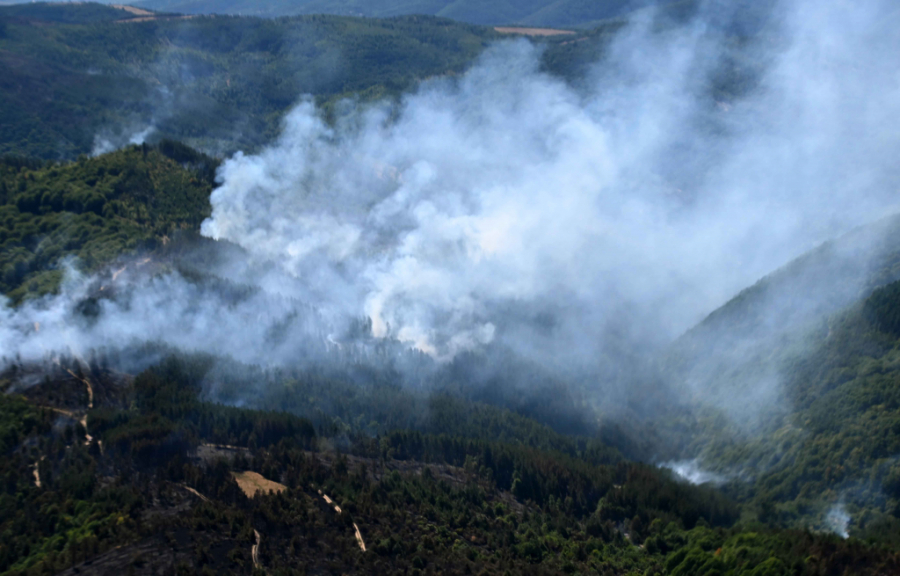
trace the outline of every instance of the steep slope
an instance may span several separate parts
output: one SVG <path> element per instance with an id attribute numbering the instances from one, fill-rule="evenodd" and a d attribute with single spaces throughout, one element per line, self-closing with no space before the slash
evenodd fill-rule
<path id="1" fill-rule="evenodd" d="M 860 229 L 818 248 L 750 287 L 676 342 L 660 369 L 693 408 L 694 423 L 680 430 L 683 455 L 701 457 L 701 462 L 732 483 L 732 493 L 755 501 L 759 515 L 774 523 L 827 526 L 839 510 L 853 533 L 891 538 L 884 525 L 896 525 L 900 514 L 896 459 L 900 451 L 900 377 L 896 320 L 900 306 L 900 218 L 894 216 Z"/>
<path id="2" fill-rule="evenodd" d="M 216 161 L 175 142 L 164 141 L 155 147 L 134 146 L 106 155 L 62 165 L 12 159 L 0 161 L 0 220 L 5 225 L 0 232 L 0 288 L 14 301 L 56 290 L 63 274 L 63 259 L 75 257 L 82 271 L 95 271 L 138 249 L 148 250 L 167 242 L 170 235 L 179 230 L 197 228 L 210 209 L 208 199 L 212 188 Z"/>
<path id="3" fill-rule="evenodd" d="M 735 387 L 723 389 L 721 382 L 715 382 L 723 372 L 732 376 L 732 383 L 743 386 L 750 382 L 735 380 L 741 368 L 767 362 L 770 355 L 785 351 L 785 344 L 803 336 L 815 323 L 865 297 L 877 288 L 900 278 L 900 217 L 893 216 L 853 231 L 838 239 L 826 243 L 769 275 L 743 291 L 678 340 L 670 350 L 665 369 L 677 375 L 678 380 L 692 383 L 696 395 L 709 398 L 710 394 L 733 395 L 741 392 Z"/>
<path id="4" fill-rule="evenodd" d="M 0 397 L 9 407 L 2 429 L 4 493 L 1 562 L 16 574 L 95 565 L 146 572 L 183 564 L 186 569 L 244 570 L 254 562 L 272 571 L 301 563 L 327 569 L 385 574 L 407 569 L 539 573 L 597 570 L 680 574 L 747 573 L 892 573 L 898 508 L 900 337 L 900 288 L 897 284 L 900 219 L 893 217 L 853 232 L 806 255 L 748 289 L 676 343 L 662 371 L 685 393 L 693 422 L 670 435 L 677 449 L 718 473 L 739 507 L 710 486 L 692 488 L 661 469 L 626 462 L 609 444 L 608 431 L 579 422 L 578 402 L 562 382 L 545 388 L 533 366 L 509 364 L 504 377 L 478 389 L 479 362 L 494 362 L 503 356 L 467 357 L 438 370 L 411 354 L 429 385 L 407 390 L 393 363 L 400 355 L 392 343 L 380 343 L 383 365 L 348 350 L 332 350 L 332 362 L 275 369 L 246 366 L 227 358 L 177 354 L 157 343 L 29 364 L 7 359 L 1 387 L 49 410 L 30 409 L 13 395 Z M 73 254 L 97 268 L 131 248 L 160 246 L 179 229 L 194 229 L 206 213 L 215 161 L 176 143 L 162 142 L 63 165 L 8 160 L 0 178 L 10 225 L 2 256 L 23 257 L 3 272 L 25 275 L 9 288 L 13 297 L 44 290 L 46 265 Z M 215 277 L 210 262 L 219 256 L 201 243 L 166 263 L 226 306 L 238 305 L 252 290 Z M 775 398 L 786 407 L 742 422 L 722 399 L 746 409 L 748 402 L 738 394 L 766 378 L 778 375 L 777 396 L 750 394 L 761 406 Z M 94 291 L 65 316 L 76 323 L 96 313 L 103 299 L 128 301 L 127 286 L 105 277 L 115 289 Z M 231 474 L 251 471 L 289 490 L 247 500 Z M 876 545 L 777 527 L 810 527 L 872 538 Z M 492 390 L 514 390 L 524 381 L 535 389 L 519 403 Z M 334 498 L 342 514 L 323 504 L 318 490 Z M 138 285 L 159 273 L 151 269 L 130 279 Z M 169 359 L 142 373 L 138 368 L 168 355 Z M 274 329 L 266 334 L 268 345 L 283 337 Z M 358 527 L 368 549 L 361 551 L 353 525 Z M 84 382 L 90 382 L 95 405 L 90 406 Z M 336 446 L 349 456 L 329 453 Z"/>

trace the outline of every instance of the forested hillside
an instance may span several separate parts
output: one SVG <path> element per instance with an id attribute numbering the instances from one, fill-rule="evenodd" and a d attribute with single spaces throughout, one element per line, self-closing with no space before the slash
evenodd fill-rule
<path id="1" fill-rule="evenodd" d="M 900 566 L 895 546 L 897 504 L 894 360 L 898 348 L 898 289 L 892 283 L 868 296 L 874 285 L 863 282 L 811 315 L 814 339 L 794 361 L 787 429 L 736 440 L 714 422 L 703 429 L 705 406 L 699 405 L 692 436 L 681 436 L 684 454 L 705 445 L 704 464 L 725 476 L 725 484 L 691 485 L 668 470 L 628 461 L 614 445 L 629 449 L 629 431 L 594 422 L 567 383 L 543 381 L 531 368 L 507 364 L 504 379 L 479 383 L 478 374 L 499 356 L 462 356 L 449 366 L 429 368 L 430 358 L 408 358 L 432 382 L 420 389 L 405 387 L 393 364 L 362 363 L 348 351 L 332 350 L 332 360 L 313 365 L 268 369 L 204 354 L 186 354 L 154 342 L 34 362 L 8 359 L 0 380 L 2 474 L 0 572 L 26 574 L 103 570 L 149 573 L 159 570 L 292 573 L 298 568 L 389 574 L 407 570 L 411 573 L 790 574 L 891 574 Z M 215 161 L 171 141 L 63 164 L 7 159 L 3 176 L 11 231 L 4 253 L 17 254 L 24 276 L 5 290 L 17 299 L 51 289 L 46 264 L 70 254 L 90 270 L 132 250 L 153 258 L 155 265 L 136 273 L 148 278 L 175 268 L 187 279 L 238 304 L 251 290 L 211 276 L 210 265 L 227 246 L 190 239 L 206 211 Z M 91 321 L 104 300 L 128 300 L 128 286 L 106 276 L 106 283 L 72 304 L 72 322 Z M 833 270 L 834 261 L 818 252 L 798 261 L 759 285 L 789 287 L 811 274 Z M 749 333 L 755 296 L 752 290 L 714 315 L 686 340 L 729 315 Z M 890 255 L 860 266 L 860 277 L 880 285 L 890 280 Z M 867 246 L 871 228 L 824 248 L 860 260 L 847 246 Z M 853 516 L 850 525 L 830 526 L 829 507 L 840 504 Z M 642 431 L 643 440 L 666 438 L 665 419 Z M 529 381 L 528 395 L 496 393 L 516 388 Z M 867 295 L 860 303 L 838 311 L 854 294 Z M 833 535 L 843 528 L 864 539 Z M 262 484 L 277 493 L 253 493 Z M 68 221 L 79 233 L 57 226 Z"/>
<path id="2" fill-rule="evenodd" d="M 178 230 L 196 230 L 209 211 L 208 197 L 213 185 L 216 161 L 178 143 L 163 140 L 158 146 L 134 146 L 96 158 L 81 157 L 77 161 L 61 165 L 12 157 L 0 160 L 0 240 L 0 285 L 4 294 L 16 301 L 56 290 L 63 276 L 66 259 L 74 258 L 75 266 L 83 272 L 98 271 L 121 256 L 163 245 Z"/>
<path id="3" fill-rule="evenodd" d="M 644 3 L 427 1 L 408 3 L 317 0 L 279 4 L 286 10 L 339 13 L 274 18 L 180 15 L 195 10 L 266 13 L 270 4 L 146 0 L 161 13 L 96 4 L 20 4 L 0 9 L 0 575 L 89 574 L 550 574 L 762 576 L 888 576 L 900 571 L 900 216 L 890 216 L 824 243 L 749 286 L 677 339 L 634 350 L 626 328 L 607 337 L 615 344 L 559 338 L 592 358 L 585 369 L 540 360 L 538 346 L 513 348 L 518 328 L 442 357 L 389 329 L 376 333 L 370 307 L 353 307 L 357 277 L 373 280 L 348 258 L 329 268 L 287 270 L 253 248 L 299 226 L 344 237 L 358 230 L 327 218 L 337 202 L 365 205 L 348 219 L 380 218 L 370 204 L 416 218 L 439 202 L 459 203 L 452 182 L 412 210 L 402 193 L 388 199 L 344 193 L 354 179 L 273 179 L 316 155 L 273 154 L 264 170 L 251 155 L 277 134 L 285 113 L 305 93 L 315 98 L 324 140 L 340 140 L 341 98 L 398 100 L 426 78 L 461 74 L 500 33 L 469 22 L 575 26 L 640 8 Z M 758 43 L 781 41 L 745 33 L 761 23 L 750 14 L 732 28 L 709 25 L 719 59 L 691 88 L 698 116 L 713 108 L 718 115 L 694 136 L 728 130 L 730 104 L 764 89 Z M 225 218 L 266 221 L 250 246 L 199 235 L 214 189 L 227 180 L 222 155 L 247 150 L 239 190 L 322 203 L 323 210 L 302 221 L 243 202 Z M 573 101 L 624 21 L 603 19 L 597 26 L 546 42 L 534 67 L 569 82 Z M 426 166 L 400 170 L 373 161 L 359 181 L 404 191 L 412 179 L 432 177 Z M 522 306 L 528 326 L 557 339 L 555 307 L 567 305 L 554 286 L 548 305 Z M 680 1 L 652 23 L 663 36 L 697 5 Z M 286 244 L 288 256 L 344 247 L 298 235 Z M 384 227 L 364 238 L 365 256 L 379 260 L 391 231 Z M 428 248 L 451 253 L 473 249 L 452 235 Z M 324 170 L 337 171 L 361 157 L 345 149 Z M 305 300 L 310 284 L 336 292 L 334 300 Z M 464 210 L 427 226 L 471 225 Z M 633 241 L 637 233 L 610 225 L 608 232 Z M 444 121 L 432 113 L 422 125 L 427 131 Z M 303 276 L 326 270 L 319 285 Z M 615 296 L 584 290 L 592 299 Z M 435 325 L 454 320 L 436 313 Z"/>
<path id="4" fill-rule="evenodd" d="M 900 470 L 895 463 L 900 450 L 900 406 L 896 355 L 900 345 L 895 326 L 900 297 L 896 280 L 900 277 L 900 222 L 896 215 L 860 229 L 816 249 L 751 286 L 673 344 L 660 368 L 693 407 L 692 423 L 662 419 L 663 427 L 669 426 L 670 449 L 689 457 L 699 457 L 703 465 L 716 472 L 734 497 L 752 502 L 769 523 L 777 525 L 813 525 L 827 530 L 837 511 L 845 515 L 843 528 L 894 541 L 900 495 L 896 489 Z"/>
<path id="5" fill-rule="evenodd" d="M 473 0 L 419 0 L 415 1 L 377 0 L 368 2 L 359 0 L 300 0 L 259 2 L 210 0 L 141 0 L 133 4 L 153 10 L 191 14 L 236 14 L 266 16 L 270 17 L 303 14 L 333 14 L 384 18 L 412 14 L 425 14 L 451 18 L 458 21 L 486 25 L 511 25 L 585 27 L 597 21 L 620 16 L 632 10 L 653 4 L 652 0 L 604 0 L 596 2 L 586 2 L 582 0 L 529 0 L 514 2 L 480 2 Z"/>
<path id="6" fill-rule="evenodd" d="M 186 18 L 141 16 L 96 4 L 0 6 L 0 153 L 52 159 L 71 159 L 79 154 L 116 148 L 132 142 L 170 137 L 216 153 L 253 150 L 276 136 L 283 114 L 305 94 L 315 95 L 322 105 L 338 97 L 356 95 L 364 99 L 396 95 L 424 77 L 461 72 L 496 34 L 493 30 L 436 18 L 414 17 L 380 20 L 330 16 L 310 16 L 276 19 L 221 17 Z"/>
<path id="7" fill-rule="evenodd" d="M 343 97 L 365 100 L 392 99 L 429 77 L 458 74 L 467 68 L 490 42 L 506 37 L 490 28 L 455 22 L 444 18 L 413 16 L 378 19 L 316 15 L 271 19 L 248 17 L 185 17 L 164 13 L 146 16 L 99 4 L 53 4 L 31 3 L 0 7 L 0 153 L 54 160 L 73 160 L 77 155 L 106 152 L 128 144 L 174 139 L 219 157 L 238 151 L 253 152 L 277 136 L 285 113 L 305 95 L 312 95 L 330 120 L 341 112 L 335 106 Z M 606 21 L 572 36 L 536 38 L 547 47 L 541 60 L 545 70 L 577 84 L 597 61 L 623 21 Z M 746 52 L 746 43 L 737 38 L 728 41 L 732 54 L 708 87 L 717 101 L 727 101 L 753 88 L 760 63 Z M 667 14 L 677 20 L 694 8 L 675 4 Z"/>
<path id="8" fill-rule="evenodd" d="M 744 0 L 716 3 L 703 3 L 696 0 L 531 0 L 480 2 L 473 0 L 327 0 L 268 0 L 257 2 L 246 0 L 136 0 L 132 5 L 156 11 L 189 14 L 234 14 L 273 17 L 307 14 L 328 14 L 384 18 L 415 14 L 439 16 L 462 22 L 491 26 L 553 27 L 567 29 L 588 29 L 658 8 L 662 15 L 677 16 L 692 13 L 702 6 L 726 14 L 741 14 L 740 29 L 749 30 L 758 28 L 762 14 L 773 5 L 772 0 L 755 2 Z"/>
<path id="9" fill-rule="evenodd" d="M 787 574 L 885 574 L 897 569 L 900 556 L 881 548 L 829 536 L 736 525 L 739 507 L 709 487 L 695 487 L 677 481 L 667 472 L 641 464 L 592 464 L 550 449 L 529 447 L 514 440 L 476 440 L 498 426 L 494 417 L 455 436 L 400 431 L 375 437 L 354 436 L 339 454 L 331 453 L 329 436 L 306 420 L 279 413 L 230 408 L 202 401 L 202 381 L 213 359 L 201 357 L 170 358 L 132 378 L 105 367 L 113 360 L 98 354 L 87 361 L 64 357 L 42 367 L 14 363 L 2 374 L 3 476 L 0 571 L 11 574 L 49 574 L 73 566 L 79 572 L 98 570 L 149 573 L 164 570 L 240 573 L 258 569 L 285 574 L 326 570 L 389 574 L 403 571 L 426 574 L 512 573 Z M 454 409 L 459 417 L 478 406 L 463 404 Z M 254 492 L 262 484 L 274 493 Z M 41 384 L 22 387 L 36 377 Z"/>

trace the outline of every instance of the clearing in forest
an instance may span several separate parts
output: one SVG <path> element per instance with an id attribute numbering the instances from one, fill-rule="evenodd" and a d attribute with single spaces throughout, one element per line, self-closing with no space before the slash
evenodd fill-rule
<path id="1" fill-rule="evenodd" d="M 250 498 L 254 497 L 259 491 L 280 493 L 288 488 L 279 483 L 267 479 L 258 473 L 250 471 L 240 472 L 241 473 L 231 472 L 243 492 Z"/>
<path id="2" fill-rule="evenodd" d="M 152 16 L 155 14 L 153 12 L 143 9 L 131 6 L 119 4 L 112 4 L 111 7 L 118 9 L 123 10 L 137 16 Z"/>
<path id="3" fill-rule="evenodd" d="M 506 27 L 495 27 L 494 31 L 504 34 L 517 34 L 531 36 L 543 36 L 566 35 L 572 35 L 576 34 L 576 31 L 547 28 Z"/>

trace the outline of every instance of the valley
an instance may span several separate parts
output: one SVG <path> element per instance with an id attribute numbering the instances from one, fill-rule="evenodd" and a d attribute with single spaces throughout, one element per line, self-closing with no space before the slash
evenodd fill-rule
<path id="1" fill-rule="evenodd" d="M 282 3 L 148 0 L 134 4 L 28 3 L 0 7 L 0 576 L 99 574 L 569 574 L 685 576 L 885 576 L 900 573 L 900 219 L 896 212 L 897 101 L 890 58 L 862 58 L 900 46 L 898 13 L 876 2 L 848 19 L 833 2 L 587 4 L 575 1 L 510 3 L 301 1 Z"/>

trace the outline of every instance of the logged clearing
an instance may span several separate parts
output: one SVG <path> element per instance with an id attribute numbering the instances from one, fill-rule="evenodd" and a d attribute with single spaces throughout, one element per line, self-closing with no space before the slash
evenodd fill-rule
<path id="1" fill-rule="evenodd" d="M 124 11 L 132 15 L 131 17 L 116 21 L 119 23 L 135 23 L 159 20 L 182 20 L 195 18 L 197 15 L 161 15 L 157 13 L 143 9 L 131 6 L 116 4 L 110 6 Z"/>
<path id="2" fill-rule="evenodd" d="M 197 17 L 197 15 L 160 16 L 153 15 L 155 16 L 141 16 L 115 21 L 118 23 L 136 23 L 161 20 L 189 20 Z"/>
<path id="3" fill-rule="evenodd" d="M 567 35 L 573 35 L 577 33 L 575 31 L 547 28 L 533 28 L 511 27 L 495 27 L 494 31 L 504 34 L 517 34 L 529 36 L 544 36 Z"/>
<path id="4" fill-rule="evenodd" d="M 267 479 L 258 473 L 249 471 L 237 473 L 231 472 L 243 492 L 250 498 L 254 497 L 259 491 L 280 493 L 288 488 L 279 483 Z"/>
<path id="5" fill-rule="evenodd" d="M 152 16 L 155 14 L 153 12 L 143 9 L 131 6 L 118 4 L 112 4 L 111 7 L 126 11 L 132 14 L 140 16 Z"/>

